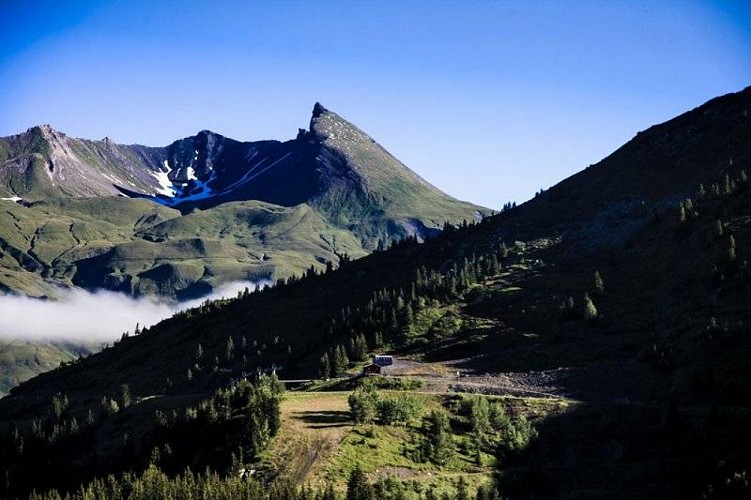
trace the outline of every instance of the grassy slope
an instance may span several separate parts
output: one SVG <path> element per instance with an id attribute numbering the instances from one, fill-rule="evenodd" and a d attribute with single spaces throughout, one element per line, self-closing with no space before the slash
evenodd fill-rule
<path id="1" fill-rule="evenodd" d="M 423 438 L 423 422 L 418 418 L 403 426 L 356 425 L 352 422 L 349 411 L 348 392 L 289 392 L 285 397 L 282 407 L 282 429 L 270 448 L 263 454 L 261 467 L 271 469 L 299 484 L 305 484 L 321 489 L 331 482 L 339 492 L 345 490 L 347 478 L 355 467 L 360 467 L 372 482 L 391 475 L 424 491 L 431 489 L 440 494 L 452 493 L 459 478 L 464 477 L 472 494 L 479 485 L 489 483 L 495 470 L 495 458 L 484 453 L 484 464 L 478 465 L 467 450 L 470 440 L 468 432 L 457 426 L 451 434 L 456 453 L 446 465 L 439 465 L 429 462 L 416 462 L 409 457 Z M 518 415 L 524 415 L 534 420 L 565 411 L 568 403 L 563 401 L 508 397 L 490 399 L 503 402 Z M 412 398 L 418 402 L 423 416 L 433 410 L 439 410 L 451 395 L 427 392 L 398 391 L 391 394 Z"/>
<path id="2" fill-rule="evenodd" d="M 474 220 L 476 212 L 488 213 L 488 209 L 452 198 L 428 183 L 394 157 L 384 148 L 356 126 L 317 104 L 311 123 L 311 132 L 323 148 L 318 156 L 325 186 L 323 192 L 312 200 L 312 205 L 323 211 L 332 221 L 344 227 L 353 226 L 370 247 L 375 247 L 378 238 L 389 239 L 389 234 L 429 234 L 430 230 L 440 229 L 446 220 L 455 224 L 465 220 Z"/>
<path id="3" fill-rule="evenodd" d="M 43 343 L 20 340 L 2 340 L 0 344 L 0 396 L 5 396 L 11 388 L 39 373 L 51 370 L 58 367 L 63 362 L 70 362 L 82 355 L 87 355 L 98 350 L 100 346 L 96 344 L 81 345 L 70 343 Z"/>
<path id="4" fill-rule="evenodd" d="M 305 205 L 288 208 L 257 202 L 235 202 L 182 216 L 176 211 L 146 201 L 120 198 L 96 198 L 92 199 L 65 199 L 36 203 L 28 207 L 11 202 L 2 202 L 0 209 L 0 231 L 5 249 L 2 256 L 4 269 L 1 283 L 8 289 L 34 295 L 50 294 L 50 285 L 78 283 L 92 288 L 106 287 L 108 274 L 113 280 L 128 280 L 130 293 L 173 295 L 180 290 L 176 283 L 173 288 L 161 286 L 159 275 L 149 275 L 147 271 L 166 264 L 185 268 L 187 286 L 199 280 L 213 286 L 229 281 L 268 278 L 301 273 L 312 265 L 321 267 L 325 261 L 338 261 L 337 254 L 346 253 L 355 258 L 365 254 L 358 241 L 351 233 L 332 226 Z M 185 266 L 195 268 L 193 274 Z M 29 270 L 37 276 L 27 276 Z M 147 281 L 143 288 L 138 282 Z"/>
<path id="5" fill-rule="evenodd" d="M 321 268 L 324 262 L 338 260 L 337 253 L 358 257 L 365 254 L 356 238 L 350 233 L 332 226 L 305 205 L 291 208 L 279 207 L 258 202 L 236 202 L 182 216 L 176 211 L 146 201 L 120 198 L 95 198 L 91 199 L 64 199 L 39 202 L 27 207 L 8 201 L 0 203 L 0 232 L 3 246 L 0 285 L 6 290 L 36 296 L 56 296 L 60 292 L 54 287 L 77 285 L 92 288 L 114 288 L 130 293 L 181 297 L 206 293 L 213 287 L 232 281 L 262 280 L 302 273 L 312 265 Z M 37 343 L 38 351 L 33 353 L 14 342 L 4 348 L 16 362 L 0 363 L 9 374 L 1 389 L 6 391 L 18 383 L 71 359 L 67 351 L 42 343 Z"/>

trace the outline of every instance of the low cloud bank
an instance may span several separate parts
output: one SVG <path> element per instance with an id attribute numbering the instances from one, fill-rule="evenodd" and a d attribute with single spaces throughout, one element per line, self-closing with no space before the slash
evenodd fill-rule
<path id="1" fill-rule="evenodd" d="M 85 341 L 110 342 L 120 338 L 126 330 L 132 333 L 137 322 L 142 326 L 151 326 L 181 310 L 199 305 L 208 298 L 234 297 L 247 287 L 252 291 L 256 286 L 257 282 L 234 282 L 223 285 L 207 296 L 199 299 L 173 304 L 149 298 L 134 298 L 124 294 L 107 291 L 90 292 L 82 289 L 62 289 L 57 300 L 41 300 L 22 296 L 8 295 L 0 296 L 0 339 L 14 339 L 56 341 Z M 261 287 L 268 282 L 260 282 Z"/>

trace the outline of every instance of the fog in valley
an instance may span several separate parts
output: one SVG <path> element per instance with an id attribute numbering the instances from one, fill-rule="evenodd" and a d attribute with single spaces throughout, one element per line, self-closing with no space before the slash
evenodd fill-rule
<path id="1" fill-rule="evenodd" d="M 208 298 L 234 297 L 246 288 L 253 290 L 257 284 L 263 286 L 268 282 L 234 282 L 223 285 L 215 290 L 208 296 L 189 301 L 174 303 L 147 297 L 137 298 L 110 291 L 100 291 L 92 292 L 81 289 L 61 289 L 57 300 L 45 300 L 15 295 L 0 296 L 0 340 L 19 339 L 35 341 L 109 342 L 120 338 L 125 331 L 133 333 L 137 322 L 142 327 L 149 327 L 181 310 L 199 305 Z"/>

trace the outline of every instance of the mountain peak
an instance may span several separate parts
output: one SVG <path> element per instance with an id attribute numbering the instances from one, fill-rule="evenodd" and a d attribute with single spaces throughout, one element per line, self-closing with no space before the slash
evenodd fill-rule
<path id="1" fill-rule="evenodd" d="M 65 134 L 56 130 L 49 124 L 41 124 L 32 127 L 27 130 L 27 134 L 28 133 L 38 132 L 47 137 L 53 135 L 59 135 L 64 136 Z"/>
<path id="2" fill-rule="evenodd" d="M 314 106 L 313 111 L 312 118 L 316 118 L 323 114 L 324 113 L 328 112 L 329 110 L 323 106 L 320 102 L 316 102 Z"/>

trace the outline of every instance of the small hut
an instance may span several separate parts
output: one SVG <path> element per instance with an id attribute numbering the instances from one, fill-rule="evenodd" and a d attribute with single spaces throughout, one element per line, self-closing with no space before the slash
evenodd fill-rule
<path id="1" fill-rule="evenodd" d="M 381 373 L 381 369 L 382 367 L 376 364 L 369 364 L 365 366 L 364 366 L 362 371 L 363 375 L 376 375 Z"/>
<path id="2" fill-rule="evenodd" d="M 393 365 L 393 357 L 390 355 L 381 355 L 377 354 L 373 356 L 373 364 L 382 367 L 389 366 Z"/>

